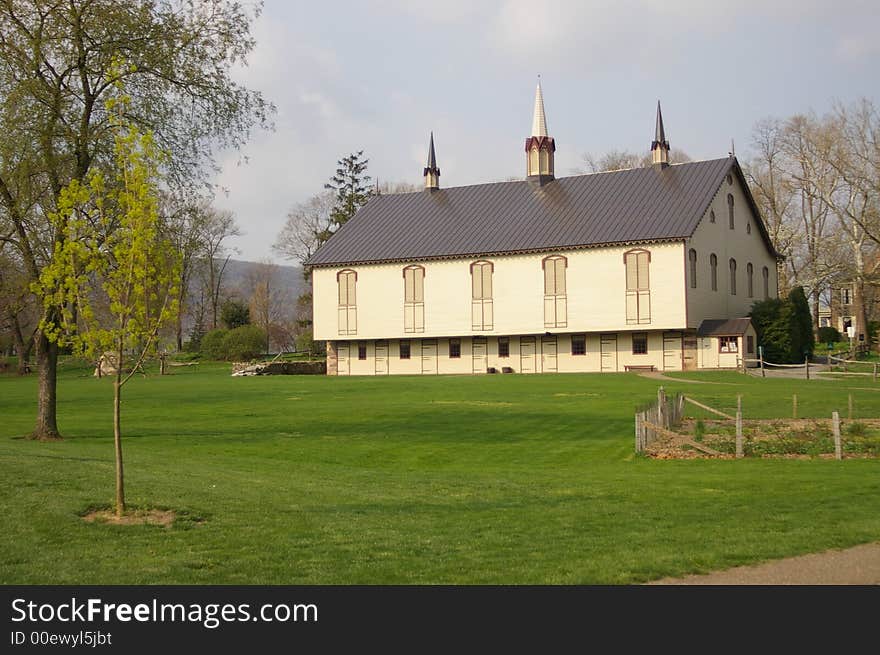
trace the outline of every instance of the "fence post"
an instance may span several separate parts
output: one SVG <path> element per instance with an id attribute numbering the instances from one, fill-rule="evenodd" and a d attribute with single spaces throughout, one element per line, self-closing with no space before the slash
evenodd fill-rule
<path id="1" fill-rule="evenodd" d="M 797 419 L 797 394 L 793 394 L 792 401 L 792 413 L 793 419 Z"/>
<path id="2" fill-rule="evenodd" d="M 808 380 L 810 379 L 809 368 L 809 357 L 805 355 L 805 371 L 806 379 Z"/>
<path id="3" fill-rule="evenodd" d="M 873 371 L 872 378 L 875 383 L 877 379 L 877 373 L 878 367 L 877 363 L 873 363 Z"/>
<path id="4" fill-rule="evenodd" d="M 737 397 L 736 428 L 736 458 L 743 458 L 743 435 L 742 412 L 742 396 L 740 393 Z"/>
<path id="5" fill-rule="evenodd" d="M 658 406 L 658 425 L 664 428 L 668 428 L 666 398 L 664 389 L 661 385 L 658 390 L 658 396 L 657 400 Z"/>
<path id="6" fill-rule="evenodd" d="M 635 412 L 635 452 L 638 453 L 642 451 L 641 444 L 641 416 L 639 412 Z"/>
<path id="7" fill-rule="evenodd" d="M 832 424 L 834 437 L 835 453 L 835 458 L 841 461 L 842 456 L 839 413 L 835 410 L 832 415 Z"/>
<path id="8" fill-rule="evenodd" d="M 853 419 L 853 399 L 852 394 L 848 394 L 848 419 L 851 420 Z"/>

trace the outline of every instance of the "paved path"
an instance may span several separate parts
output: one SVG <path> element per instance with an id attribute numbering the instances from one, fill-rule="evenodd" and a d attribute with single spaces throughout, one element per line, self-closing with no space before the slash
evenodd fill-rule
<path id="1" fill-rule="evenodd" d="M 844 550 L 835 550 L 772 561 L 756 565 L 743 566 L 701 575 L 690 575 L 680 578 L 664 578 L 647 584 L 708 585 L 880 585 L 880 542 L 861 545 Z"/>

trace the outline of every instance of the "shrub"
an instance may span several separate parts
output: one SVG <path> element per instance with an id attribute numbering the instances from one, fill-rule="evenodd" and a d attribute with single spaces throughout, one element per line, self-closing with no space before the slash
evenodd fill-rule
<path id="1" fill-rule="evenodd" d="M 236 361 L 250 360 L 263 353 L 265 348 L 265 332 L 257 326 L 251 325 L 243 325 L 227 332 L 223 341 L 224 359 Z"/>
<path id="2" fill-rule="evenodd" d="M 830 326 L 819 327 L 817 341 L 822 344 L 829 343 L 837 343 L 841 341 L 842 337 L 839 331 L 835 327 Z"/>
<path id="3" fill-rule="evenodd" d="M 867 427 L 864 423 L 857 421 L 850 423 L 847 427 L 846 432 L 852 436 L 864 436 L 867 432 Z"/>
<path id="4" fill-rule="evenodd" d="M 757 333 L 759 344 L 763 347 L 765 360 L 777 363 L 802 363 L 805 355 L 812 356 L 814 346 L 810 308 L 802 287 L 795 287 L 784 301 L 777 298 L 757 302 L 753 305 L 750 315 Z"/>
<path id="5" fill-rule="evenodd" d="M 227 330 L 221 329 L 216 329 L 208 332 L 201 338 L 201 352 L 203 356 L 209 359 L 218 360 L 225 359 L 226 353 L 224 343 L 225 338 L 227 334 Z"/>
<path id="6" fill-rule="evenodd" d="M 694 440 L 699 442 L 702 441 L 705 433 L 705 425 L 702 419 L 697 419 L 697 420 L 694 426 Z"/>
<path id="7" fill-rule="evenodd" d="M 250 324 L 250 311 L 247 305 L 234 299 L 228 299 L 221 305 L 221 321 L 229 330 Z"/>

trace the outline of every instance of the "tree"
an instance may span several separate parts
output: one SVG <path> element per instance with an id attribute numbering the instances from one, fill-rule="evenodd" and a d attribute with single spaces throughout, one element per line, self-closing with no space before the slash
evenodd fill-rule
<path id="1" fill-rule="evenodd" d="M 30 281 L 36 282 L 69 231 L 60 204 L 61 196 L 74 180 L 86 185 L 92 170 L 112 171 L 115 158 L 112 122 L 104 102 L 113 95 L 115 83 L 124 80 L 130 100 L 124 109 L 126 120 L 152 133 L 158 148 L 172 155 L 163 162 L 165 184 L 175 188 L 195 189 L 205 182 L 213 167 L 213 148 L 237 148 L 247 141 L 253 125 L 268 126 L 273 107 L 257 92 L 249 90 L 232 79 L 231 67 L 245 62 L 255 43 L 250 33 L 252 17 L 261 10 L 258 3 L 252 12 L 241 3 L 230 0 L 131 2 L 127 0 L 92 0 L 88 2 L 46 2 L 42 0 L 0 0 L 0 238 L 15 247 Z M 57 343 L 47 337 L 61 326 L 61 316 L 68 308 L 42 303 L 41 328 L 35 337 L 39 382 L 38 412 L 33 437 L 58 437 L 56 402 Z M 122 53 L 127 63 L 121 66 L 115 61 Z M 117 226 L 108 224 L 106 237 Z"/>
<path id="2" fill-rule="evenodd" d="M 251 323 L 251 317 L 249 308 L 246 304 L 231 298 L 225 301 L 221 308 L 221 320 L 226 329 L 231 330 Z"/>
<path id="3" fill-rule="evenodd" d="M 646 167 L 652 164 L 652 153 L 640 154 L 625 150 L 612 150 L 597 157 L 591 153 L 586 153 L 581 157 L 589 173 L 594 173 L 637 168 Z M 669 164 L 691 162 L 690 156 L 682 150 L 673 148 L 669 153 Z"/>
<path id="4" fill-rule="evenodd" d="M 155 351 L 159 329 L 174 318 L 180 258 L 162 232 L 158 212 L 158 154 L 152 135 L 120 120 L 114 124 L 116 147 L 116 177 L 108 181 L 100 171 L 92 171 L 84 184 L 75 178 L 60 194 L 58 212 L 52 218 L 61 241 L 54 250 L 51 261 L 44 267 L 39 282 L 39 293 L 47 306 L 61 308 L 60 321 L 44 322 L 40 327 L 52 342 L 70 345 L 78 352 L 92 355 L 110 350 L 115 364 L 113 429 L 116 467 L 116 516 L 121 517 L 125 511 L 124 480 L 121 432 L 122 389 L 150 353 Z M 100 294 L 106 311 L 96 311 L 95 294 Z M 130 356 L 134 363 L 128 373 L 125 366 Z M 124 109 L 124 95 L 119 102 Z"/>
<path id="5" fill-rule="evenodd" d="M 28 289 L 28 278 L 20 263 L 14 255 L 3 252 L 3 244 L 0 244 L 0 334 L 5 332 L 9 334 L 17 357 L 17 369 L 19 376 L 29 373 L 30 355 L 34 341 L 32 337 L 36 324 L 38 313 L 34 300 Z"/>
<path id="6" fill-rule="evenodd" d="M 259 263 L 252 265 L 247 275 L 247 284 L 249 288 L 249 303 L 250 315 L 254 321 L 262 330 L 265 336 L 265 353 L 271 352 L 271 338 L 274 331 L 274 327 L 280 323 L 282 318 L 283 297 L 278 278 L 278 266 L 269 261 L 264 261 Z"/>
<path id="7" fill-rule="evenodd" d="M 373 194 L 369 186 L 371 177 L 365 174 L 369 160 L 362 159 L 363 149 L 339 160 L 336 172 L 329 183 L 325 184 L 325 189 L 334 190 L 336 198 L 335 203 L 330 213 L 330 218 L 334 231 L 340 227 L 350 219 L 360 207 L 364 205 Z"/>
<path id="8" fill-rule="evenodd" d="M 757 333 L 758 343 L 763 347 L 763 355 L 766 360 L 775 363 L 802 363 L 805 357 L 812 357 L 814 344 L 810 310 L 803 287 L 795 287 L 786 299 L 774 298 L 754 303 L 750 314 Z"/>
<path id="9" fill-rule="evenodd" d="M 275 252 L 287 259 L 304 264 L 332 234 L 334 226 L 331 216 L 336 198 L 334 193 L 327 191 L 310 198 L 306 201 L 295 205 L 288 211 L 287 218 L 272 247 Z"/>
<path id="10" fill-rule="evenodd" d="M 217 210 L 205 204 L 198 210 L 202 213 L 200 221 L 197 239 L 201 246 L 202 275 L 211 311 L 211 328 L 215 330 L 218 326 L 218 312 L 222 303 L 221 299 L 223 276 L 231 256 L 225 243 L 228 238 L 241 235 L 240 229 L 235 222 L 233 214 L 227 210 Z"/>

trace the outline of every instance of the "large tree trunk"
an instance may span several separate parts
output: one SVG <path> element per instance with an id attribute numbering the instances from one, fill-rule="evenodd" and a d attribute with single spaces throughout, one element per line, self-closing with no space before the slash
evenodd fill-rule
<path id="1" fill-rule="evenodd" d="M 818 333 L 820 325 L 819 313 L 820 293 L 818 286 L 811 291 L 812 303 L 812 316 L 814 339 L 818 337 Z"/>
<path id="2" fill-rule="evenodd" d="M 116 473 L 116 496 L 115 511 L 117 517 L 122 517 L 125 511 L 123 461 L 121 439 L 121 421 L 120 417 L 121 401 L 121 390 L 122 382 L 121 378 L 122 362 L 122 352 L 117 352 L 117 370 L 114 385 L 114 438 Z"/>
<path id="3" fill-rule="evenodd" d="M 865 303 L 864 280 L 861 276 L 857 276 L 853 281 L 853 290 L 852 307 L 854 334 L 854 343 L 857 350 L 861 347 L 868 348 L 867 314 Z"/>
<path id="4" fill-rule="evenodd" d="M 57 373 L 58 347 L 56 343 L 50 342 L 43 331 L 38 331 L 36 338 L 36 357 L 38 369 L 38 397 L 37 416 L 35 428 L 28 438 L 40 440 L 53 440 L 62 439 L 57 427 L 56 412 Z"/>

